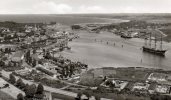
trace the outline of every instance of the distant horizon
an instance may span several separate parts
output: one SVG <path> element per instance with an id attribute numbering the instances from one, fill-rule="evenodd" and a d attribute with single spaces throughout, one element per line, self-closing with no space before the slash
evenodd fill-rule
<path id="1" fill-rule="evenodd" d="M 0 14 L 1 15 L 96 15 L 94 14 L 105 15 L 118 14 L 171 14 L 171 13 L 150 13 L 146 12 L 148 13 L 74 13 L 60 14 L 56 14 L 55 13 L 53 14 L 54 13 L 50 14 L 43 13 L 45 14 L 41 13 L 39 13 L 35 14 L 37 13 L 31 14 L 12 14 L 14 13 L 8 14 Z"/>

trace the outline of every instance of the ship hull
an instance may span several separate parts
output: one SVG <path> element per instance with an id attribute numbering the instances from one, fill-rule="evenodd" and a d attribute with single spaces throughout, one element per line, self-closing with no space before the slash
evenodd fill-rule
<path id="1" fill-rule="evenodd" d="M 142 47 L 144 52 L 148 52 L 154 54 L 162 56 L 166 56 L 165 55 L 166 50 L 157 50 L 152 48 L 144 47 L 145 46 Z"/>

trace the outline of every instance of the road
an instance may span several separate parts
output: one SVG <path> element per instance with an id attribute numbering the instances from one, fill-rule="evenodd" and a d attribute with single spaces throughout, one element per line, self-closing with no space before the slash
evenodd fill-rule
<path id="1" fill-rule="evenodd" d="M 47 91 L 55 93 L 64 95 L 72 97 L 75 97 L 73 98 L 77 97 L 77 93 L 67 91 L 55 88 L 54 88 L 47 86 L 43 85 L 45 91 Z M 10 76 L 11 72 L 7 72 L 3 70 L 1 71 L 2 75 L 3 77 L 4 75 L 4 77 L 9 79 L 9 74 Z M 29 84 L 29 85 L 33 84 L 38 85 L 38 83 L 29 81 L 24 79 L 22 79 L 25 84 Z M 101 100 L 110 100 L 112 99 L 101 98 Z M 88 99 L 91 100 L 95 100 L 93 96 L 92 98 Z M 19 77 L 15 76 L 17 80 Z M 85 95 L 81 96 L 85 98 Z"/>
<path id="2" fill-rule="evenodd" d="M 0 78 L 0 87 L 3 87 L 5 83 L 6 84 L 9 84 L 9 89 L 8 87 L 6 88 L 1 88 L 0 90 L 4 92 L 5 93 L 6 93 L 15 99 L 17 99 L 17 95 L 20 93 L 23 93 L 21 94 L 25 95 L 25 93 L 19 89 L 17 88 L 13 85 L 5 81 L 4 79 Z"/>
<path id="3" fill-rule="evenodd" d="M 44 85 L 44 90 L 47 91 L 55 93 L 62 94 L 67 96 L 76 97 L 77 95 L 77 93 L 69 92 L 70 91 L 65 91 L 60 89 L 54 88 L 47 86 Z M 10 76 L 11 72 L 7 72 L 3 70 L 2 71 L 2 76 L 4 76 L 4 77 L 9 79 L 9 74 Z M 33 84 L 38 85 L 38 83 L 29 81 L 24 79 L 22 79 L 25 84 Z M 20 78 L 16 76 L 16 79 Z"/>

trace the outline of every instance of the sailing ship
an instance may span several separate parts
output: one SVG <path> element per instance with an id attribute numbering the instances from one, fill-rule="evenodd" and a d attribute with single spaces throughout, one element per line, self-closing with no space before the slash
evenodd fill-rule
<path id="1" fill-rule="evenodd" d="M 155 36 L 153 40 L 154 40 L 154 47 L 152 47 L 152 40 L 151 35 L 153 34 L 150 33 L 149 41 L 148 45 L 147 42 L 148 38 L 145 38 L 145 44 L 142 48 L 144 52 L 148 52 L 153 54 L 161 56 L 165 56 L 165 52 L 168 50 L 164 50 L 162 46 L 163 45 L 163 41 L 162 43 L 163 39 L 162 35 L 161 33 L 160 42 L 160 47 L 158 50 L 157 45 L 157 41 L 156 34 L 155 32 Z"/>

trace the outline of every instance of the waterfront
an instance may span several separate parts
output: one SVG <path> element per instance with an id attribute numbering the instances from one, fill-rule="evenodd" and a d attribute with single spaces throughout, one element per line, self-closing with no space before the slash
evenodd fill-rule
<path id="1" fill-rule="evenodd" d="M 120 37 L 108 32 L 102 32 L 99 34 L 93 33 L 89 33 L 85 31 L 76 32 L 80 35 L 80 38 L 73 41 L 69 43 L 70 48 L 71 46 L 71 51 L 66 50 L 60 54 L 70 59 L 77 61 L 77 60 L 88 64 L 90 69 L 91 68 L 108 67 L 140 67 L 155 68 L 162 69 L 171 70 L 171 66 L 170 68 L 171 63 L 170 61 L 171 57 L 171 53 L 170 51 L 171 47 L 170 43 L 166 43 L 164 44 L 164 48 L 168 49 L 168 50 L 165 57 L 161 57 L 147 53 L 142 52 L 141 48 L 144 44 L 144 40 L 136 38 L 130 39 L 131 40 L 126 40 Z M 115 42 L 115 47 L 114 45 Z"/>

